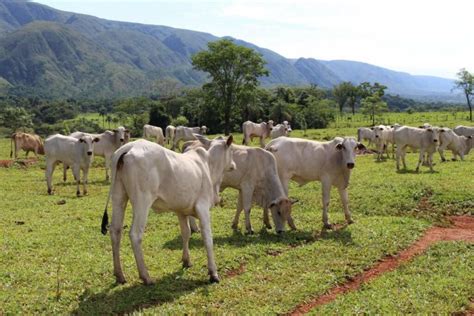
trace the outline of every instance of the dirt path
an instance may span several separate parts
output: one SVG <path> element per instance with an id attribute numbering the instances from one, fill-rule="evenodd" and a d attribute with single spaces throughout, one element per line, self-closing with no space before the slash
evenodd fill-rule
<path id="1" fill-rule="evenodd" d="M 348 281 L 331 289 L 328 293 L 313 299 L 296 307 L 289 315 L 302 315 L 319 306 L 335 300 L 338 296 L 348 292 L 356 290 L 364 283 L 368 282 L 386 272 L 391 271 L 397 268 L 403 263 L 422 253 L 432 245 L 440 241 L 463 241 L 474 242 L 474 217 L 468 216 L 454 216 L 449 218 L 454 224 L 450 227 L 445 228 L 441 227 L 433 227 L 427 230 L 422 237 L 408 248 L 404 250 L 395 256 L 386 257 L 370 269 Z"/>

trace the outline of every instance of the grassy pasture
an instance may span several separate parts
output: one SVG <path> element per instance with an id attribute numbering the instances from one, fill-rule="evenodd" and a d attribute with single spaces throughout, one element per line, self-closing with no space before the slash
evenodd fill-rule
<path id="1" fill-rule="evenodd" d="M 0 168 L 0 197 L 2 204 L 0 215 L 0 313 L 58 313 L 99 314 L 143 312 L 147 314 L 158 313 L 286 313 L 305 300 L 323 293 L 335 285 L 359 273 L 388 254 L 395 254 L 418 238 L 426 228 L 446 214 L 472 214 L 474 210 L 474 155 L 467 156 L 466 161 L 440 163 L 436 154 L 435 174 L 423 166 L 419 174 L 413 173 L 417 158 L 416 153 L 407 156 L 408 171 L 397 173 L 392 159 L 377 163 L 371 155 L 359 156 L 351 179 L 350 192 L 351 209 L 356 223 L 340 230 L 321 233 L 321 190 L 319 182 L 300 187 L 291 184 L 290 195 L 299 199 L 292 212 L 299 230 L 279 236 L 263 229 L 261 209 L 255 207 L 252 213 L 252 223 L 257 234 L 245 236 L 242 215 L 239 232 L 230 228 L 235 208 L 237 193 L 229 188 L 223 193 L 224 205 L 211 210 L 216 260 L 222 281 L 216 285 L 208 285 L 205 252 L 199 235 L 193 235 L 190 244 L 193 268 L 182 270 L 180 260 L 182 251 L 177 218 L 174 214 L 150 214 L 143 243 L 145 258 L 151 275 L 158 283 L 149 287 L 143 286 L 139 280 L 127 232 L 131 222 L 131 208 L 127 209 L 122 250 L 122 262 L 128 284 L 116 286 L 113 278 L 110 237 L 100 235 L 100 222 L 108 190 L 101 159 L 97 157 L 90 175 L 89 196 L 76 198 L 73 182 L 62 183 L 61 169 L 57 168 L 54 178 L 55 195 L 47 196 L 44 178 L 44 160 L 26 169 L 16 164 L 11 168 Z M 403 279 L 403 289 L 415 289 L 419 296 L 401 298 L 404 309 L 390 301 L 395 295 L 379 281 L 361 291 L 344 296 L 333 303 L 338 309 L 324 309 L 320 313 L 394 313 L 402 311 L 433 312 L 423 300 L 427 297 L 437 300 L 437 311 L 454 312 L 463 310 L 474 295 L 472 285 L 474 270 L 472 263 L 473 248 L 464 244 L 448 243 L 432 249 L 440 255 L 429 254 L 417 258 L 413 268 L 404 268 L 382 277 L 392 284 L 399 278 Z M 324 130 L 308 130 L 307 137 L 317 139 L 339 135 L 355 135 L 355 128 L 344 127 Z M 332 222 L 343 223 L 343 216 L 337 191 L 333 189 L 329 216 Z M 417 271 L 427 279 L 426 269 L 433 266 L 439 282 L 423 282 L 409 277 Z M 10 144 L 7 139 L 0 139 L 0 159 L 9 159 Z M 365 307 L 364 294 L 379 293 L 383 307 L 378 306 L 376 298 Z M 455 282 L 446 282 L 448 268 Z M 347 302 L 363 305 L 364 309 L 357 309 Z M 236 142 L 241 143 L 242 135 L 235 134 Z M 301 131 L 295 131 L 292 136 L 302 136 Z M 448 265 L 450 261 L 463 264 Z"/>

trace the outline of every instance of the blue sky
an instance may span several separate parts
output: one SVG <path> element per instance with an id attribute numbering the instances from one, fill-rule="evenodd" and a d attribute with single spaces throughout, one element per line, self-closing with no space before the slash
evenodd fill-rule
<path id="1" fill-rule="evenodd" d="M 34 1 L 62 10 L 88 14 L 108 19 L 169 26 L 207 32 L 219 36 L 232 36 L 275 51 L 288 58 L 307 57 L 322 59 L 345 59 L 365 62 L 392 69 L 417 74 L 432 75 L 453 78 L 458 70 L 463 67 L 474 72 L 474 41 L 472 40 L 474 0 L 452 0 L 448 1 L 432 0 L 400 0 L 396 1 L 364 0 L 233 0 L 213 1 L 167 0 L 38 0 Z"/>

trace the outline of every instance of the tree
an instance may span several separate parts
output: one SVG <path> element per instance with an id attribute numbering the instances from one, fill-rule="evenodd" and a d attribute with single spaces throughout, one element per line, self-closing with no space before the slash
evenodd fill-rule
<path id="1" fill-rule="evenodd" d="M 361 103 L 361 109 L 363 114 L 369 115 L 371 120 L 372 120 L 372 125 L 375 125 L 375 117 L 383 112 L 388 110 L 388 106 L 386 102 L 382 101 L 381 96 L 377 95 L 379 94 L 374 94 L 374 95 L 364 98 Z"/>
<path id="2" fill-rule="evenodd" d="M 467 103 L 470 113 L 470 121 L 472 122 L 473 118 L 472 117 L 472 108 L 471 99 L 474 94 L 474 75 L 466 70 L 465 68 L 462 68 L 457 74 L 458 79 L 455 81 L 454 85 L 454 89 L 458 89 L 462 90 L 466 98 Z"/>
<path id="3" fill-rule="evenodd" d="M 24 108 L 6 107 L 0 114 L 0 125 L 9 128 L 14 132 L 20 128 L 29 128 L 33 126 L 31 113 L 28 113 Z"/>
<path id="4" fill-rule="evenodd" d="M 158 102 L 154 102 L 149 112 L 149 120 L 148 124 L 150 124 L 156 126 L 160 126 L 164 128 L 169 124 L 171 120 L 169 115 L 166 112 L 164 105 Z"/>
<path id="5" fill-rule="evenodd" d="M 234 106 L 242 104 L 241 99 L 244 93 L 250 91 L 255 90 L 259 84 L 258 78 L 269 73 L 264 67 L 265 62 L 260 54 L 249 48 L 234 44 L 232 40 L 226 39 L 208 43 L 208 50 L 199 52 L 192 57 L 192 62 L 195 69 L 205 71 L 210 74 L 212 81 L 204 85 L 203 89 L 216 100 L 224 120 L 224 130 L 226 135 L 230 134 L 232 116 L 234 113 Z"/>
<path id="6" fill-rule="evenodd" d="M 352 91 L 355 87 L 353 86 L 351 82 L 343 82 L 338 85 L 336 85 L 333 89 L 333 94 L 335 99 L 339 106 L 339 110 L 342 114 L 344 105 L 346 104 L 348 100 L 351 95 Z"/>

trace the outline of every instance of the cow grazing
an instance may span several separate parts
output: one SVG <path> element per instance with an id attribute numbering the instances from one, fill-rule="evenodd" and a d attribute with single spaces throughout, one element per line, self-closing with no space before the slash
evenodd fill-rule
<path id="1" fill-rule="evenodd" d="M 248 145 L 253 139 L 253 138 L 258 137 L 260 140 L 260 144 L 262 148 L 265 147 L 264 139 L 270 136 L 273 126 L 273 121 L 269 120 L 268 122 L 263 122 L 258 124 L 253 122 L 249 121 L 244 122 L 242 126 L 243 136 L 244 136 L 243 143 L 244 145 Z"/>
<path id="2" fill-rule="evenodd" d="M 165 142 L 165 138 L 163 134 L 163 131 L 161 127 L 153 126 L 154 125 L 145 124 L 143 128 L 143 138 L 148 139 L 146 138 L 151 138 L 155 139 L 156 143 L 160 144 L 160 145 L 164 146 Z"/>
<path id="3" fill-rule="evenodd" d="M 236 213 L 232 225 L 232 229 L 237 229 L 239 220 L 240 213 L 244 210 L 245 214 L 245 224 L 247 233 L 253 234 L 253 231 L 250 220 L 250 213 L 253 201 L 264 209 L 263 217 L 266 228 L 271 229 L 268 214 L 268 209 L 270 209 L 276 232 L 280 233 L 284 231 L 284 226 L 287 218 L 291 212 L 291 203 L 285 194 L 279 178 L 278 177 L 276 161 L 272 154 L 262 149 L 236 145 L 232 145 L 232 157 L 236 167 L 234 170 L 225 172 L 221 186 L 222 191 L 228 187 L 233 188 L 239 191 Z M 208 149 L 211 143 L 209 140 L 202 139 L 199 141 L 187 142 L 183 148 L 184 151 L 201 146 Z M 191 221 L 192 226 L 196 225 Z"/>
<path id="4" fill-rule="evenodd" d="M 73 174 L 76 181 L 77 186 L 76 195 L 80 196 L 80 171 L 83 170 L 83 194 L 87 195 L 87 185 L 89 168 L 93 158 L 94 143 L 99 142 L 99 138 L 88 135 L 85 135 L 78 139 L 73 137 L 56 134 L 47 138 L 44 145 L 46 160 L 46 177 L 48 192 L 48 194 L 52 194 L 52 176 L 55 168 L 58 163 L 62 162 L 67 165 L 72 167 Z"/>
<path id="5" fill-rule="evenodd" d="M 165 130 L 165 143 L 168 145 L 172 144 L 174 140 L 174 138 L 176 127 L 175 127 L 172 125 L 168 125 Z"/>
<path id="6" fill-rule="evenodd" d="M 184 267 L 189 267 L 191 263 L 189 255 L 189 247 L 190 229 L 186 216 L 194 216 L 200 220 L 202 237 L 207 252 L 209 273 L 211 282 L 219 282 L 216 265 L 214 260 L 210 218 L 210 208 L 219 201 L 218 190 L 223 177 L 224 171 L 235 168 L 232 158 L 230 146 L 234 138 L 230 138 L 213 140 L 208 151 L 202 148 L 191 150 L 183 154 L 176 153 L 168 149 L 146 140 L 138 140 L 124 145 L 114 153 L 112 164 L 112 181 L 108 201 L 112 198 L 112 222 L 110 227 L 114 267 L 114 274 L 118 283 L 125 283 L 120 261 L 120 243 L 123 227 L 124 214 L 128 200 L 131 202 L 133 214 L 132 224 L 130 230 L 130 238 L 140 277 L 146 285 L 153 283 L 146 268 L 141 247 L 141 243 L 150 207 L 157 212 L 173 211 L 178 215 L 183 242 L 183 254 L 182 261 Z M 106 235 L 108 220 L 106 205 L 102 222 L 102 233 Z"/>
<path id="7" fill-rule="evenodd" d="M 177 126 L 175 132 L 173 142 L 172 150 L 174 150 L 178 147 L 179 149 L 179 143 L 182 141 L 187 142 L 185 141 L 196 140 L 196 138 L 193 134 L 199 134 L 203 135 L 207 133 L 208 132 L 208 128 L 204 125 L 200 127 L 193 127 Z"/>
<path id="8" fill-rule="evenodd" d="M 18 132 L 11 135 L 11 148 L 10 157 L 12 157 L 14 153 L 14 158 L 17 159 L 18 157 L 18 151 L 22 150 L 26 151 L 26 157 L 28 157 L 28 152 L 32 151 L 38 159 L 38 154 L 44 155 L 44 149 L 43 142 L 40 136 L 32 134 Z M 14 146 L 14 152 L 13 151 Z"/>
<path id="9" fill-rule="evenodd" d="M 403 126 L 394 131 L 394 140 L 397 146 L 396 155 L 396 162 L 397 170 L 400 170 L 400 159 L 402 160 L 404 168 L 406 169 L 406 164 L 405 160 L 406 150 L 407 147 L 420 150 L 419 159 L 416 169 L 417 173 L 423 161 L 424 153 L 428 153 L 428 163 L 431 171 L 434 171 L 432 158 L 434 153 L 440 144 L 439 139 L 439 128 L 435 127 L 425 129 Z"/>
<path id="10" fill-rule="evenodd" d="M 459 125 L 460 126 L 456 126 L 453 130 L 457 135 L 462 136 L 466 136 L 466 137 L 470 136 L 474 137 L 474 127 Z"/>
<path id="11" fill-rule="evenodd" d="M 288 126 L 287 126 L 283 124 L 277 124 L 277 125 L 273 127 L 270 133 L 271 138 L 274 139 L 283 136 L 287 136 L 289 135 L 289 131 Z"/>
<path id="12" fill-rule="evenodd" d="M 122 126 L 121 126 L 111 131 L 108 130 L 103 133 L 99 134 L 92 134 L 81 132 L 75 132 L 69 135 L 70 136 L 79 139 L 86 135 L 101 140 L 94 145 L 94 155 L 104 157 L 105 161 L 105 165 L 106 181 L 109 181 L 109 172 L 112 154 L 121 146 L 129 141 L 130 137 L 130 133 L 129 130 Z M 63 164 L 63 180 L 66 181 L 67 179 L 67 170 L 69 166 L 67 164 Z"/>
<path id="13" fill-rule="evenodd" d="M 368 146 L 370 146 L 372 142 L 374 142 L 375 137 L 374 132 L 372 129 L 364 127 L 360 127 L 362 128 L 358 128 L 357 134 L 358 136 L 357 141 L 358 139 L 358 142 L 368 141 L 367 147 Z"/>
<path id="14" fill-rule="evenodd" d="M 461 160 L 464 160 L 464 156 L 468 154 L 474 145 L 473 136 L 459 136 L 452 130 L 448 128 L 439 128 L 440 133 L 439 136 L 440 140 L 440 144 L 438 150 L 441 157 L 442 161 L 446 161 L 444 154 L 444 150 L 448 149 L 452 151 L 453 155 L 453 160 L 457 160 L 457 156 L 460 156 Z"/>
<path id="15" fill-rule="evenodd" d="M 365 149 L 365 146 L 357 142 L 353 137 L 336 137 L 333 141 L 321 142 L 295 138 L 280 137 L 267 144 L 266 149 L 273 153 L 276 159 L 279 177 L 286 195 L 288 195 L 288 189 L 289 181 L 293 180 L 302 185 L 312 181 L 320 181 L 322 184 L 322 199 L 323 209 L 322 220 L 325 228 L 331 228 L 328 217 L 328 213 L 331 185 L 338 188 L 344 210 L 346 220 L 349 224 L 353 222 L 349 208 L 349 200 L 347 190 L 349 183 L 351 171 L 355 166 L 355 156 L 356 149 Z M 290 227 L 295 228 L 290 214 L 288 221 Z"/>

